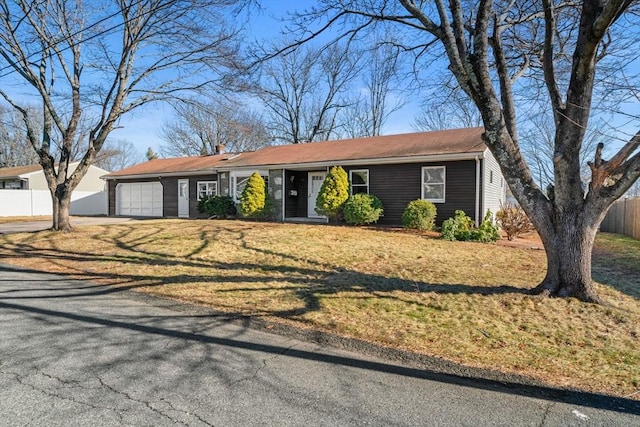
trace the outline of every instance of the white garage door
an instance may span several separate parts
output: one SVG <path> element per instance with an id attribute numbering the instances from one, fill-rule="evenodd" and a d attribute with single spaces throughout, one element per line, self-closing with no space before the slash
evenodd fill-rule
<path id="1" fill-rule="evenodd" d="M 127 216 L 152 216 L 163 217 L 163 193 L 162 185 L 158 182 L 145 182 L 141 183 L 121 183 L 116 186 L 116 214 Z"/>

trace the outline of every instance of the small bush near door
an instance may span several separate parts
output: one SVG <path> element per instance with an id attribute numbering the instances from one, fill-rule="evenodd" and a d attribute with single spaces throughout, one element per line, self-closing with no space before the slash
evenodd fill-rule
<path id="1" fill-rule="evenodd" d="M 403 226 L 406 228 L 422 230 L 433 230 L 435 223 L 435 219 L 437 212 L 436 206 L 433 203 L 426 200 L 418 199 L 410 202 L 404 211 L 402 217 Z"/>
<path id="2" fill-rule="evenodd" d="M 359 225 L 368 224 L 376 222 L 383 213 L 383 207 L 381 202 L 377 197 L 368 194 L 360 193 L 352 196 L 345 202 L 343 209 L 343 215 L 346 222 L 350 224 Z"/>
<path id="3" fill-rule="evenodd" d="M 197 208 L 200 213 L 205 213 L 208 217 L 222 218 L 222 219 L 235 216 L 237 212 L 235 204 L 233 200 L 230 196 L 223 196 L 215 195 L 200 200 Z"/>
<path id="4" fill-rule="evenodd" d="M 349 197 L 349 182 L 347 174 L 343 168 L 339 166 L 333 166 L 326 176 L 319 193 L 316 202 L 316 212 L 321 215 L 324 215 L 334 220 L 339 220 L 343 206 Z"/>

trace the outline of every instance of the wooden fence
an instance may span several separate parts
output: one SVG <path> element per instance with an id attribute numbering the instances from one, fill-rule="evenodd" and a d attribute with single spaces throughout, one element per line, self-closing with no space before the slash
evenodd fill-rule
<path id="1" fill-rule="evenodd" d="M 601 231 L 628 235 L 640 240 L 640 197 L 619 200 L 612 205 L 607 214 L 600 227 Z"/>

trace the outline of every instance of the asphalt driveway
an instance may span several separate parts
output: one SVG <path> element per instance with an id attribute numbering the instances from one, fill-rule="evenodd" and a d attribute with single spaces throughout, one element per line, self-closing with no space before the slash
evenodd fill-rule
<path id="1" fill-rule="evenodd" d="M 52 224 L 52 220 L 39 220 L 37 221 L 27 221 L 0 223 L 0 234 L 5 234 L 25 232 L 32 232 L 44 230 L 50 228 Z M 116 224 L 135 220 L 135 219 L 123 217 L 90 217 L 72 216 L 70 220 L 72 226 L 91 225 Z"/>
<path id="2" fill-rule="evenodd" d="M 31 272 L 0 265 L 0 424 L 5 426 L 136 425 L 242 426 L 257 425 L 299 426 L 318 425 L 352 425 L 587 426 L 591 425 L 640 426 L 640 402 L 579 393 L 557 392 L 542 388 L 524 387 L 492 381 L 478 381 L 416 368 L 251 329 L 237 320 L 232 322 L 207 310 L 71 279 L 62 276 Z"/>

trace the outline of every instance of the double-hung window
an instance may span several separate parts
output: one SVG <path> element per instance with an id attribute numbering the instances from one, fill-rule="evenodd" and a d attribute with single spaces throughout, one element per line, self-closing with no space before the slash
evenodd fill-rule
<path id="1" fill-rule="evenodd" d="M 198 181 L 197 184 L 197 200 L 201 200 L 207 198 L 211 196 L 217 195 L 217 181 Z"/>
<path id="2" fill-rule="evenodd" d="M 349 173 L 351 192 L 352 195 L 361 193 L 368 194 L 369 192 L 369 170 L 351 170 Z"/>
<path id="3" fill-rule="evenodd" d="M 422 167 L 422 199 L 424 199 L 436 203 L 445 203 L 445 190 L 446 170 L 445 166 L 436 166 L 434 167 Z"/>

